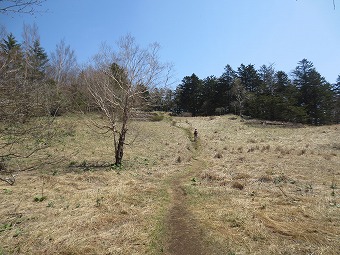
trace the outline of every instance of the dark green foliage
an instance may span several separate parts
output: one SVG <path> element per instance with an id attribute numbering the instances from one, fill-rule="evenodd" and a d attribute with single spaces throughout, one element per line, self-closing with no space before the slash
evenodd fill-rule
<path id="1" fill-rule="evenodd" d="M 46 73 L 46 69 L 48 61 L 48 57 L 45 51 L 41 46 L 39 40 L 35 40 L 32 47 L 30 48 L 28 53 L 28 57 L 30 60 L 30 65 L 29 76 L 28 78 L 32 80 L 40 80 L 44 77 Z"/>
<path id="2" fill-rule="evenodd" d="M 332 88 L 333 96 L 334 108 L 332 114 L 332 118 L 334 123 L 340 123 L 340 75 L 339 75 L 335 84 L 333 84 Z"/>
<path id="3" fill-rule="evenodd" d="M 333 107 L 332 103 L 332 99 L 333 93 L 330 84 L 326 82 L 324 78 L 319 74 L 313 66 L 313 63 L 305 59 L 301 60 L 296 68 L 293 73 L 294 75 L 294 85 L 299 89 L 300 93 L 298 102 L 300 106 L 304 108 L 306 112 L 307 116 L 307 122 L 314 125 L 325 124 L 331 122 L 331 115 Z"/>
<path id="4" fill-rule="evenodd" d="M 9 55 L 13 50 L 20 49 L 20 45 L 17 41 L 12 33 L 10 33 L 7 37 L 7 39 L 3 39 L 3 40 L 0 45 L 2 51 L 7 55 Z"/>
<path id="5" fill-rule="evenodd" d="M 201 81 L 195 74 L 185 77 L 180 85 L 176 88 L 175 99 L 177 113 L 190 112 L 192 116 L 201 115 L 220 115 L 228 113 L 251 116 L 253 118 L 277 121 L 283 121 L 305 123 L 314 125 L 318 125 L 334 123 L 339 123 L 340 119 L 340 74 L 336 84 L 331 85 L 318 73 L 310 61 L 303 59 L 294 70 L 291 79 L 284 71 L 275 71 L 273 65 L 262 65 L 258 71 L 252 64 L 247 65 L 241 64 L 239 68 L 235 72 L 228 64 L 225 68 L 225 72 L 218 78 L 214 76 L 210 76 Z"/>
<path id="6" fill-rule="evenodd" d="M 201 111 L 202 107 L 203 95 L 203 82 L 194 74 L 190 75 L 192 76 L 187 76 L 183 78 L 182 82 L 183 83 L 178 86 L 176 90 L 177 106 L 177 112 L 179 113 L 184 112 L 188 112 L 192 113 L 193 116 L 197 116 Z"/>

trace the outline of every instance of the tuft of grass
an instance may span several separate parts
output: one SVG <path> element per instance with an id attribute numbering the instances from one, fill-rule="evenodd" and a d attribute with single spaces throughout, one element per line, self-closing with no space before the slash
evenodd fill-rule
<path id="1" fill-rule="evenodd" d="M 249 179 L 251 176 L 247 173 L 237 173 L 237 174 L 233 176 L 233 179 L 237 180 L 244 179 Z"/>
<path id="2" fill-rule="evenodd" d="M 264 175 L 258 178 L 259 183 L 260 182 L 269 183 L 269 182 L 273 182 L 273 180 L 271 176 L 267 175 Z"/>
<path id="3" fill-rule="evenodd" d="M 38 195 L 34 197 L 33 201 L 36 202 L 41 202 L 47 199 L 47 197 L 46 196 Z"/>
<path id="4" fill-rule="evenodd" d="M 225 177 L 221 175 L 217 172 L 213 171 L 206 171 L 202 173 L 200 177 L 203 180 L 210 181 L 208 182 L 217 181 L 222 181 L 226 178 Z"/>
<path id="5" fill-rule="evenodd" d="M 161 121 L 164 119 L 164 114 L 158 113 L 156 113 L 149 119 L 154 122 Z"/>
<path id="6" fill-rule="evenodd" d="M 261 152 L 263 152 L 268 151 L 269 153 L 270 149 L 270 145 L 268 145 L 270 144 L 266 145 L 261 148 Z"/>
<path id="7" fill-rule="evenodd" d="M 235 189 L 243 190 L 244 189 L 244 185 L 239 182 L 235 181 L 233 183 L 232 181 L 231 187 Z"/>

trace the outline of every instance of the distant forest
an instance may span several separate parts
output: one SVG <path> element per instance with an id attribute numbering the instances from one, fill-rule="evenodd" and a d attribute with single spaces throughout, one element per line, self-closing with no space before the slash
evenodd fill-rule
<path id="1" fill-rule="evenodd" d="M 220 77 L 210 76 L 202 80 L 194 74 L 190 76 L 185 77 L 173 93 L 173 104 L 170 108 L 179 114 L 184 112 L 188 112 L 195 116 L 203 115 L 201 116 L 219 115 L 228 113 L 232 113 L 265 120 L 270 120 L 296 122 L 317 125 L 335 123 L 339 123 L 340 119 L 340 74 L 335 84 L 331 84 L 316 70 L 311 61 L 303 58 L 297 65 L 291 75 L 289 75 L 283 71 L 276 71 L 272 65 L 262 65 L 257 71 L 252 64 L 247 65 L 241 64 L 235 71 L 229 64 L 225 67 L 224 72 Z"/>
<path id="2" fill-rule="evenodd" d="M 148 87 L 136 108 L 146 111 L 168 111 L 178 115 L 193 116 L 202 116 L 221 115 L 230 113 L 259 119 L 294 122 L 318 125 L 340 123 L 340 74 L 334 84 L 329 83 L 315 68 L 310 60 L 302 59 L 297 65 L 291 74 L 275 70 L 274 65 L 263 65 L 258 70 L 251 64 L 246 65 L 242 64 L 236 69 L 227 64 L 220 77 L 210 76 L 203 79 L 194 74 L 184 77 L 175 89 L 165 88 L 161 86 L 153 87 Z M 86 74 L 91 70 L 91 66 L 79 67 L 74 51 L 62 41 L 56 45 L 55 51 L 48 55 L 41 45 L 36 26 L 24 25 L 23 34 L 23 41 L 19 43 L 13 34 L 2 31 L 0 49 L 0 119 L 7 119 L 8 115 L 18 114 L 34 116 L 44 114 L 60 115 L 68 112 L 81 111 L 86 112 L 98 110 L 87 87 Z"/>

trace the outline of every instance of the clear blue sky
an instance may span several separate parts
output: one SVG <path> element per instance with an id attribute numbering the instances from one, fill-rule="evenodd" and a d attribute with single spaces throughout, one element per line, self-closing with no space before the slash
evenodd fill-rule
<path id="1" fill-rule="evenodd" d="M 49 11 L 34 16 L 22 15 L 8 16 L 0 15 L 0 24 L 2 24 L 21 41 L 23 23 L 30 24 L 37 23 L 42 45 L 48 53 L 54 50 L 56 45 L 62 39 L 75 50 L 79 63 L 85 63 L 98 51 L 101 43 L 105 42 L 114 45 L 119 38 L 129 33 L 142 45 L 157 41 L 161 46 L 161 60 L 174 64 L 176 77 L 178 81 L 175 85 L 179 84 L 183 77 L 194 73 L 203 79 L 211 75 L 220 76 L 228 63 L 235 69 L 242 64 L 254 64 L 257 69 L 262 65 L 274 63 L 275 70 L 283 70 L 289 74 L 304 57 L 313 62 L 316 68 L 329 82 L 334 83 L 340 73 L 340 0 L 335 0 L 336 7 L 334 11 L 332 0 L 184 0 L 47 0 L 40 9 Z"/>

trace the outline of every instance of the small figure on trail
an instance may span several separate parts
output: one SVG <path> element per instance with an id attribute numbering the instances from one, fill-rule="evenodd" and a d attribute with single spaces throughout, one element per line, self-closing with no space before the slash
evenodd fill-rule
<path id="1" fill-rule="evenodd" d="M 196 143 L 198 136 L 198 132 L 196 128 L 194 131 L 194 140 Z"/>

